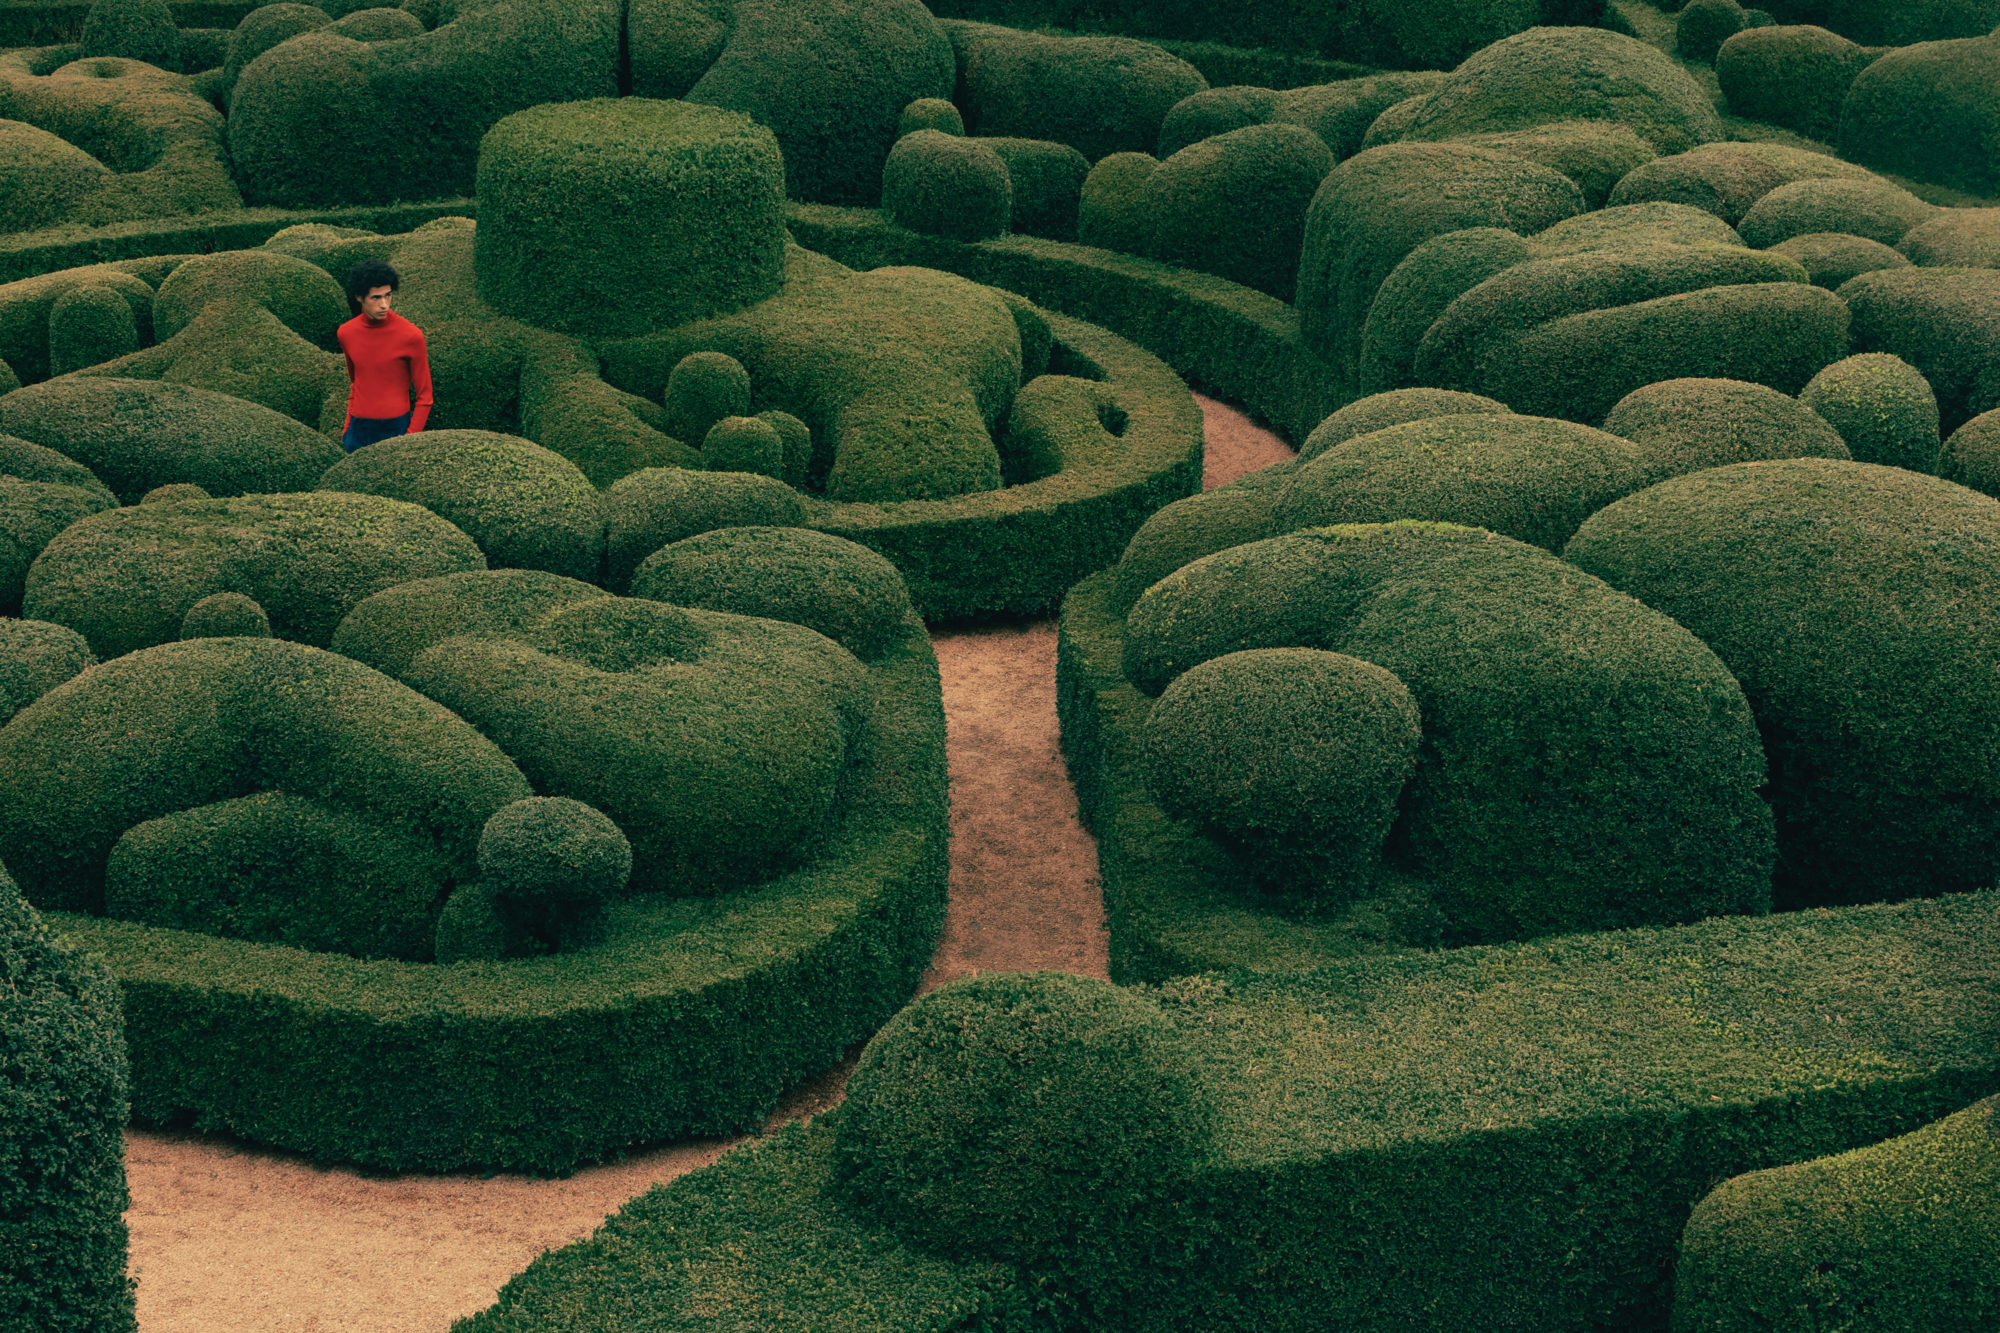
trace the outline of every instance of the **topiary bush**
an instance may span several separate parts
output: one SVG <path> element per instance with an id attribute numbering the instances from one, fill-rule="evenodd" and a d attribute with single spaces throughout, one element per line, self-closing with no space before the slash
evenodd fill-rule
<path id="1" fill-rule="evenodd" d="M 1151 222 L 1148 257 L 1219 275 L 1287 301 L 1293 297 L 1307 211 L 1320 185 L 1335 165 L 1334 155 L 1315 133 L 1292 124 L 1253 125 L 1201 141 L 1174 154 L 1148 175 L 1140 208 Z"/>
<path id="2" fill-rule="evenodd" d="M 1849 280 L 1863 273 L 1910 266 L 1901 253 L 1879 241 L 1846 233 L 1813 232 L 1791 237 L 1768 247 L 1772 252 L 1794 260 L 1806 270 L 1809 280 L 1816 286 L 1836 291 Z"/>
<path id="3" fill-rule="evenodd" d="M 24 707 L 97 662 L 86 641 L 73 630 L 47 622 L 10 618 L 0 618 L 0 727 Z"/>
<path id="4" fill-rule="evenodd" d="M 1856 351 L 1893 354 L 1913 366 L 1928 382 L 1937 398 L 1943 429 L 1950 431 L 1971 417 L 2000 406 L 2000 269 L 1911 268 L 1870 272 L 1852 279 L 1837 292 L 1852 313 L 1853 340 Z M 4 409 L 0 409 L 0 429 L 4 429 Z"/>
<path id="5" fill-rule="evenodd" d="M 1422 727 L 1417 705 L 1400 680 L 1382 668 L 1344 655 L 1305 648 L 1274 648 L 1226 654 L 1190 669 L 1170 683 L 1146 718 L 1144 771 L 1147 790 L 1168 815 L 1191 821 L 1250 860 L 1260 880 L 1337 901 L 1359 897 L 1372 886 L 1403 787 L 1415 770 Z"/>
<path id="6" fill-rule="evenodd" d="M 1604 420 L 1604 429 L 1639 444 L 1649 481 L 1656 482 L 1685 473 L 1743 462 L 1794 457 L 1849 458 L 1852 452 L 1833 426 L 1800 401 L 1761 385 L 1727 379 L 1685 378 L 1658 382 L 1633 391 L 1618 402 Z"/>
<path id="7" fill-rule="evenodd" d="M 1838 430 L 1856 461 L 1899 467 L 1918 472 L 1937 472 L 1940 441 L 1940 416 L 1937 401 L 1927 381 L 1914 367 L 1892 355 L 1876 353 L 1850 357 L 1825 368 L 1800 392 L 1800 402 Z"/>
<path id="8" fill-rule="evenodd" d="M 55 300 L 50 310 L 49 356 L 52 375 L 62 375 L 127 355 L 139 349 L 140 339 L 136 319 L 126 298 L 111 288 L 93 285 L 71 287 Z"/>
<path id="9" fill-rule="evenodd" d="M 182 640 L 218 637 L 274 638 L 268 615 L 257 601 L 240 593 L 225 592 L 212 594 L 197 601 L 183 617 L 178 637 Z"/>
<path id="10" fill-rule="evenodd" d="M 1999 626 L 1981 589 L 2000 576 L 2000 504 L 1960 486 L 1896 469 L 1823 458 L 1732 465 L 1682 476 L 1628 497 L 1589 519 L 1565 549 L 1565 558 L 1687 625 L 1728 664 L 1755 708 L 1770 768 L 1769 797 L 1778 819 L 1778 902 L 1786 906 L 1875 900 L 1980 887 L 1995 875 L 2000 800 L 1986 756 L 2000 725 L 2000 702 L 1988 663 Z"/>
<path id="11" fill-rule="evenodd" d="M 0 1104 L 0 1129 L 11 1149 L 0 1177 L 0 1285 L 9 1324 L 48 1333 L 128 1333 L 136 1327 L 133 1284 L 126 1271 L 128 1193 L 123 1166 L 123 1129 L 128 1109 L 128 1070 L 119 989 L 102 963 L 53 939 L 4 870 L 0 868 L 0 972 L 9 982 L 0 999 L 0 1061 L 10 1074 Z"/>
<path id="12" fill-rule="evenodd" d="M 677 605 L 785 620 L 816 630 L 866 662 L 878 656 L 897 636 L 911 609 L 908 592 L 894 565 L 870 549 L 834 536 L 798 527 L 733 526 L 688 537 L 656 551 L 639 566 L 631 581 L 632 596 Z"/>
<path id="13" fill-rule="evenodd" d="M 1866 165 L 1984 195 L 2000 194 L 2000 98 L 1994 95 L 1996 75 L 2000 75 L 2000 35 L 1916 44 L 1892 51 L 1872 63 L 1855 78 L 1842 109 L 1838 142 L 1841 155 Z"/>
<path id="14" fill-rule="evenodd" d="M 479 294 L 503 313 L 562 332 L 631 336 L 739 309 L 774 294 L 784 282 L 784 162 L 772 133 L 738 114 L 685 104 L 626 98 L 566 103 L 517 112 L 495 125 L 480 141 L 478 183 L 482 217 L 475 237 Z"/>
<path id="15" fill-rule="evenodd" d="M 1001 29 L 982 29 L 967 40 L 958 98 L 970 134 L 1054 140 L 1075 148 L 1093 163 L 1115 152 L 1149 152 L 1156 146 L 1166 114 L 1182 99 L 1207 87 L 1207 81 L 1193 66 L 1150 43 L 1118 37 L 1052 37 Z"/>
<path id="16" fill-rule="evenodd" d="M 1834 1156 L 1754 1172 L 1724 1182 L 1697 1205 L 1683 1235 L 1675 1277 L 1673 1327 L 1683 1333 L 1805 1328 L 1832 1320 L 1856 1333 L 1884 1333 L 1888 1330 L 1988 1326 L 2000 1319 L 2000 1227 L 1989 1206 L 2000 1186 L 2000 1099 L 1990 1098 L 1911 1133 Z"/>
<path id="17" fill-rule="evenodd" d="M 1728 38 L 1713 58 L 1717 77 L 1733 114 L 1782 126 L 1821 141 L 1832 141 L 1838 130 L 1843 104 L 1855 80 L 1877 55 L 1837 34 L 1815 25 L 1750 27 Z"/>
<path id="18" fill-rule="evenodd" d="M 182 37 L 166 0 L 94 0 L 84 18 L 80 54 L 85 57 L 121 57 L 145 62 L 166 70 L 180 69 Z"/>
<path id="19" fill-rule="evenodd" d="M 892 221 L 911 230 L 976 241 L 1005 234 L 1012 226 L 1013 187 L 1008 165 L 986 141 L 955 136 L 932 130 L 921 130 L 899 138 L 887 156 L 882 183 L 883 211 Z"/>
<path id="20" fill-rule="evenodd" d="M 635 570 L 654 552 L 698 534 L 720 528 L 804 526 L 806 509 L 797 492 L 771 477 L 732 472 L 711 473 L 674 469 L 650 469 L 627 476 L 612 486 L 602 499 L 607 531 L 607 585 L 625 591 Z"/>
<path id="21" fill-rule="evenodd" d="M 1113 153 L 1101 159 L 1092 169 L 1083 186 L 1079 202 L 1079 242 L 1084 245 L 1134 254 L 1144 254 L 1150 244 L 1152 221 L 1144 209 L 1148 182 L 1159 166 L 1158 160 L 1144 152 Z"/>
<path id="22" fill-rule="evenodd" d="M 1704 64 L 1715 63 L 1720 48 L 1747 25 L 1743 7 L 1734 0 L 1689 0 L 1680 10 L 1675 25 L 1674 54 L 1682 60 Z"/>
<path id="23" fill-rule="evenodd" d="M 757 417 L 733 416 L 724 418 L 709 430 L 702 443 L 703 462 L 708 469 L 721 472 L 752 473 L 783 480 L 785 473 L 784 441 L 774 425 Z"/>
<path id="24" fill-rule="evenodd" d="M 0 120 L 0 197 L 7 201 L 0 209 L 0 232 L 32 230 L 62 222 L 75 205 L 99 188 L 111 174 L 108 168 L 91 155 L 49 132 L 13 120 Z"/>
<path id="25" fill-rule="evenodd" d="M 1822 153 L 1775 143 L 1710 143 L 1684 152 L 1662 157 L 1634 169 L 1614 187 L 1606 202 L 1613 207 L 1648 202 L 1670 202 L 1701 208 L 1733 226 L 1740 222 L 1753 205 L 1768 192 L 1793 181 L 1833 178 L 1874 180 L 1873 172 Z"/>
<path id="26" fill-rule="evenodd" d="M 1064 241 L 1076 241 L 1081 192 L 1092 166 L 1075 148 L 1051 141 L 993 136 L 980 141 L 999 156 L 1007 168 L 1011 191 L 1009 227 L 1014 233 Z"/>
<path id="27" fill-rule="evenodd" d="M 524 439 L 480 431 L 427 431 L 386 440 L 346 456 L 321 476 L 315 490 L 377 496 L 423 506 L 453 524 L 476 542 L 490 567 L 539 569 L 583 580 L 598 576 L 605 542 L 598 492 L 570 461 Z"/>
<path id="28" fill-rule="evenodd" d="M 1836 232 L 1861 236 L 1889 245 L 1897 244 L 1906 233 L 1937 215 L 1938 209 L 1900 187 L 1881 181 L 1817 179 L 1783 185 L 1760 198 L 1737 226 L 1747 245 L 1763 249 L 1794 237 L 1811 233 Z"/>

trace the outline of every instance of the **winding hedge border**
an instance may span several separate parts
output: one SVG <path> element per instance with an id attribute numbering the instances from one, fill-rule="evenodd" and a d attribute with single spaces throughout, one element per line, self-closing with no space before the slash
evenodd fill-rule
<path id="1" fill-rule="evenodd" d="M 944 728 L 935 656 L 915 616 L 870 671 L 875 706 L 841 830 L 818 860 L 769 884 L 712 899 L 632 899 L 614 909 L 610 940 L 595 948 L 538 959 L 442 966 L 356 959 L 71 914 L 48 914 L 52 931 L 108 962 L 124 993 L 135 1120 L 151 1124 L 191 1123 L 311 1155 L 388 1171 L 482 1168 L 556 1174 L 638 1143 L 753 1129 L 790 1087 L 830 1065 L 907 1002 L 932 954 L 945 909 L 948 828 Z"/>

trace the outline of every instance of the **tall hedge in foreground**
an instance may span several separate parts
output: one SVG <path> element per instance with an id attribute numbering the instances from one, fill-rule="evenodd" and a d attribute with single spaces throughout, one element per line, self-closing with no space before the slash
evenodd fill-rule
<path id="1" fill-rule="evenodd" d="M 5 871 L 0 867 L 0 1328 L 9 1333 L 124 1333 L 135 1328 L 132 1284 L 126 1276 L 127 1231 L 122 1215 L 128 1201 L 122 1158 L 127 1099 L 127 1062 L 118 989 L 103 965 L 53 941 Z"/>

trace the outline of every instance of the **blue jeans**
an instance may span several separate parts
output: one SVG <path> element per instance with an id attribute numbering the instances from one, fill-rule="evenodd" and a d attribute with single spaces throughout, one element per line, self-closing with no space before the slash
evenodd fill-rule
<path id="1" fill-rule="evenodd" d="M 350 418 L 342 442 L 346 451 L 350 453 L 382 440 L 405 434 L 414 412 L 391 418 Z"/>

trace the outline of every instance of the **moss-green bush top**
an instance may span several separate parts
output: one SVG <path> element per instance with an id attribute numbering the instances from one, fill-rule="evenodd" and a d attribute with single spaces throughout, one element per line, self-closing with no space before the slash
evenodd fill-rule
<path id="1" fill-rule="evenodd" d="M 1896 466 L 1919 472 L 1937 471 L 1940 440 L 1940 415 L 1936 397 L 1920 372 L 1896 356 L 1870 352 L 1845 359 L 1823 369 L 1801 392 L 1799 401 L 1833 426 L 1841 435 L 1856 461 Z"/>
<path id="2" fill-rule="evenodd" d="M 1955 266 L 2000 268 L 2000 208 L 1955 208 L 1941 211 L 1906 234 L 1896 247 L 1914 263 L 1923 266 Z"/>
<path id="3" fill-rule="evenodd" d="M 260 790 L 283 792 L 325 804 L 427 844 L 447 875 L 471 878 L 479 829 L 496 809 L 529 794 L 526 780 L 492 743 L 447 709 L 361 664 L 328 652 L 280 640 L 229 637 L 168 644 L 108 661 L 49 692 L 0 729 L 0 851 L 33 902 L 67 910 L 102 911 L 107 865 L 120 838 L 137 825 Z"/>
<path id="4" fill-rule="evenodd" d="M 1369 661 L 1399 676 L 1422 709 L 1425 743 L 1389 844 L 1393 867 L 1422 883 L 1443 919 L 1444 939 L 1462 942 L 1762 909 L 1768 903 L 1772 830 L 1760 792 L 1765 767 L 1749 707 L 1721 660 L 1683 627 L 1539 549 L 1485 532 L 1425 524 L 1316 529 L 1243 545 L 1195 561 L 1146 590 L 1127 619 L 1124 672 L 1143 692 L 1156 693 L 1194 665 L 1236 650 L 1272 647 L 1316 647 Z"/>
<path id="5" fill-rule="evenodd" d="M 885 158 L 897 137 L 902 109 L 917 99 L 952 97 L 954 64 L 949 42 L 928 10 L 916 0 L 736 0 L 727 39 L 717 59 L 686 94 L 687 100 L 739 111 L 773 131 L 784 156 L 786 190 L 795 198 L 827 203 L 867 204 L 878 198 Z"/>
<path id="6" fill-rule="evenodd" d="M 0 232 L 31 230 L 58 224 L 77 201 L 87 196 L 110 176 L 109 169 L 89 153 L 42 129 L 13 120 L 0 120 L 0 195 L 6 202 L 0 209 Z"/>
<path id="7" fill-rule="evenodd" d="M 2000 1189 L 2000 1099 L 1991 1098 L 1909 1134 L 1841 1154 L 1736 1177 L 1715 1188 L 1694 1210 L 1683 1237 L 1675 1275 L 1674 1328 L 1681 1333 L 1736 1333 L 1835 1324 L 1854 1333 L 1887 1333 L 1891 1330 L 1988 1327 L 2000 1320 L 2000 1224 L 1991 1206 Z"/>
<path id="8" fill-rule="evenodd" d="M 655 552 L 639 565 L 631 583 L 633 596 L 683 606 L 788 620 L 822 633 L 865 661 L 875 658 L 896 637 L 910 610 L 909 594 L 894 565 L 873 550 L 831 535 L 799 527 L 727 527 L 685 538 Z"/>
<path id="9" fill-rule="evenodd" d="M 1615 186 L 1607 202 L 1613 206 L 1655 201 L 1680 203 L 1709 211 L 1734 227 L 1758 200 L 1778 187 L 1794 181 L 1825 178 L 1874 179 L 1872 171 L 1826 154 L 1776 143 L 1730 142 L 1710 144 L 1656 159 L 1635 169 Z"/>
<path id="10" fill-rule="evenodd" d="M 1714 57 L 1715 70 L 1733 115 L 1773 123 L 1822 141 L 1832 141 L 1838 129 L 1842 107 L 1852 83 L 1877 55 L 1825 28 L 1808 25 L 1750 27 L 1728 38 Z"/>
<path id="11" fill-rule="evenodd" d="M 887 156 L 882 183 L 883 210 L 894 222 L 911 230 L 966 240 L 981 240 L 1006 234 L 1011 226 L 1014 191 L 1008 165 L 987 142 L 932 130 L 922 130 L 900 137 Z"/>
<path id="12" fill-rule="evenodd" d="M 485 567 L 474 540 L 448 522 L 415 504 L 366 495 L 311 492 L 186 501 L 113 510 L 65 529 L 31 569 L 23 604 L 34 616 L 75 627 L 104 659 L 177 638 L 184 615 L 203 597 L 222 591 L 241 591 L 263 605 L 278 636 L 324 646 L 348 610 L 372 593 L 395 583 Z"/>
<path id="13" fill-rule="evenodd" d="M 959 101 L 972 134 L 1053 140 L 1074 147 L 1093 163 L 1115 152 L 1150 152 L 1156 147 L 1166 114 L 1183 99 L 1207 87 L 1207 80 L 1191 65 L 1150 43 L 1119 37 L 1052 37 L 1001 29 L 983 29 L 969 40 L 964 60 Z"/>
<path id="14" fill-rule="evenodd" d="M 0 1173 L 0 1220 L 9 1241 L 0 1251 L 0 1283 L 10 1324 L 48 1333 L 130 1333 L 135 1327 L 134 1289 L 126 1266 L 128 1193 L 123 1165 L 123 1130 L 128 1111 L 128 1068 L 118 987 L 103 964 L 52 939 L 4 869 L 0 867 L 0 973 L 8 982 L 0 997 L 0 1058 L 8 1072 L 8 1094 L 0 1104 L 0 1132 L 11 1149 Z"/>
<path id="15" fill-rule="evenodd" d="M 603 524 L 598 493 L 569 460 L 520 438 L 479 431 L 427 431 L 386 440 L 350 454 L 323 474 L 315 489 L 374 495 L 421 505 L 454 524 L 478 543 L 490 566 L 540 569 L 578 579 L 594 579 L 599 571 L 603 547 Z"/>
<path id="16" fill-rule="evenodd" d="M 1792 457 L 1850 458 L 1850 449 L 1833 426 L 1800 401 L 1762 385 L 1727 379 L 1685 378 L 1656 382 L 1625 395 L 1604 418 L 1604 429 L 1638 443 L 1650 481 L 1734 463 Z"/>
<path id="17" fill-rule="evenodd" d="M 0 617 L 0 727 L 22 708 L 97 661 L 82 636 L 69 628 L 44 621 L 25 620 Z"/>
<path id="18" fill-rule="evenodd" d="M 111 56 L 142 61 L 167 70 L 178 70 L 181 56 L 182 37 L 166 0 L 94 0 L 85 16 L 81 38 L 81 54 L 86 57 Z"/>
<path id="19" fill-rule="evenodd" d="M 1893 354 L 1919 370 L 1936 394 L 1944 430 L 1952 430 L 1969 418 L 2000 406 L 2000 269 L 1911 267 L 1864 273 L 1844 284 L 1838 294 L 1852 313 L 1854 350 Z M 0 408 L 0 429 L 4 429 L 4 408 Z"/>
<path id="20" fill-rule="evenodd" d="M 1727 663 L 1755 707 L 1770 763 L 1770 799 L 1778 814 L 1780 903 L 1861 901 L 1979 887 L 2000 870 L 2000 790 L 1988 759 L 2000 729 L 2000 685 L 1990 668 L 2000 627 L 1985 589 L 2000 578 L 2000 503 L 1950 483 L 1892 468 L 1822 458 L 1731 465 L 1683 476 L 1628 497 L 1590 519 L 1566 548 L 1566 558 L 1688 626 Z"/>
<path id="21" fill-rule="evenodd" d="M 1837 232 L 1866 237 L 1893 246 L 1911 230 L 1936 216 L 1938 209 L 1900 187 L 1884 181 L 1821 179 L 1800 181 L 1781 186 L 1760 198 L 1737 225 L 1746 244 L 1763 249 L 1796 236 L 1822 232 Z"/>
<path id="22" fill-rule="evenodd" d="M 1624 123 L 1665 153 L 1676 153 L 1724 138 L 1722 125 L 1706 93 L 1674 59 L 1640 41 L 1600 28 L 1534 28 L 1494 43 L 1466 59 L 1428 100 L 1405 131 L 1405 140 L 1441 140 L 1472 133 L 1516 129 L 1561 120 L 1600 119 Z"/>
<path id="23" fill-rule="evenodd" d="M 652 553 L 697 534 L 721 528 L 804 526 L 806 511 L 799 493 L 776 479 L 745 473 L 713 473 L 665 468 L 644 470 L 621 479 L 601 497 L 607 528 L 607 586 L 625 591 L 634 570 Z"/>
<path id="24" fill-rule="evenodd" d="M 2000 78 L 2000 35 L 1948 41 L 1926 42 L 1892 51 L 1872 63 L 1855 78 L 1842 109 L 1838 143 L 1842 155 L 1873 167 L 1985 195 L 2000 192 L 2000 97 L 1995 94 L 1996 78 Z"/>
<path id="25" fill-rule="evenodd" d="M 1149 175 L 1140 207 L 1152 220 L 1148 257 L 1221 276 L 1289 302 L 1293 295 L 1307 208 L 1335 162 L 1334 154 L 1315 133 L 1291 123 L 1253 125 L 1204 140 L 1174 153 Z"/>
<path id="26" fill-rule="evenodd" d="M 784 280 L 783 160 L 772 132 L 737 113 L 682 103 L 623 97 L 544 106 L 514 113 L 481 138 L 477 192 L 482 205 L 475 263 L 481 295 L 498 309 L 532 324 L 571 333 L 631 336 L 741 308 L 775 293 Z"/>

